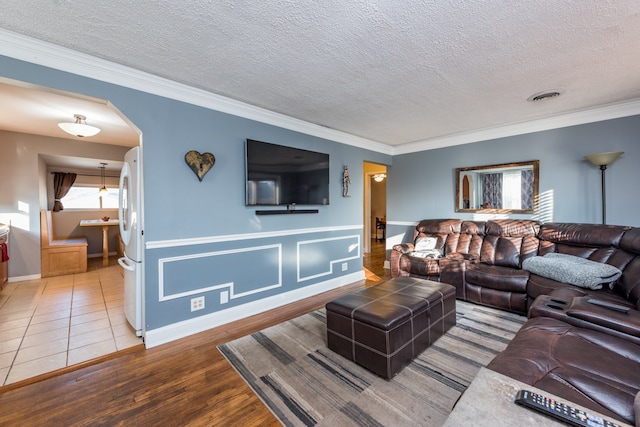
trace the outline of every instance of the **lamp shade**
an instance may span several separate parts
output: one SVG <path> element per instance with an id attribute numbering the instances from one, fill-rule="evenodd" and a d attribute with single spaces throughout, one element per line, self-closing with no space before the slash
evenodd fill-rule
<path id="1" fill-rule="evenodd" d="M 100 132 L 99 128 L 92 126 L 86 124 L 86 117 L 78 114 L 74 114 L 75 122 L 73 123 L 65 122 L 57 124 L 62 130 L 72 135 L 79 137 L 88 137 L 93 136 Z"/>
<path id="2" fill-rule="evenodd" d="M 584 158 L 596 166 L 607 166 L 614 162 L 618 157 L 625 153 L 623 152 L 606 152 L 602 153 L 594 154 L 584 156 Z"/>

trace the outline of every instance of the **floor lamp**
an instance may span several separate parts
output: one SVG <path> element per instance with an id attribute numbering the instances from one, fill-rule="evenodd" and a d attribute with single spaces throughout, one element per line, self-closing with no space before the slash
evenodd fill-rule
<path id="1" fill-rule="evenodd" d="M 601 171 L 602 190 L 601 188 L 602 196 L 602 224 L 606 224 L 606 198 L 605 175 L 605 171 L 607 168 L 607 166 L 614 162 L 620 155 L 624 154 L 624 152 L 604 152 L 606 153 L 601 153 L 589 155 L 583 157 L 597 167 L 598 165 Z"/>

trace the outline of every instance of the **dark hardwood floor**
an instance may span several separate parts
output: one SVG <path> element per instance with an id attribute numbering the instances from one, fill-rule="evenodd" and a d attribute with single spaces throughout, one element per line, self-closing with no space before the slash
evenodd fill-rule
<path id="1" fill-rule="evenodd" d="M 149 349 L 139 346 L 87 363 L 0 388 L 0 425 L 51 425 L 55 426 L 122 425 L 205 426 L 217 425 L 268 426 L 280 424 L 218 351 L 216 346 L 317 309 L 336 297 L 377 283 L 388 276 L 388 270 L 384 270 L 385 248 L 384 242 L 372 242 L 372 252 L 363 258 L 367 279 L 273 310 L 163 345 Z"/>
<path id="2" fill-rule="evenodd" d="M 384 270 L 384 264 L 386 257 L 386 241 L 379 241 L 371 240 L 371 252 L 363 255 L 363 263 L 364 267 L 376 275 L 385 280 L 389 278 L 389 270 Z"/>

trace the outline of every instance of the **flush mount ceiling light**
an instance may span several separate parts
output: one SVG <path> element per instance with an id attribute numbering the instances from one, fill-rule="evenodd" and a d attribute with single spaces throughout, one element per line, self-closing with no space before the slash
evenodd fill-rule
<path id="1" fill-rule="evenodd" d="M 88 137 L 93 136 L 100 132 L 99 128 L 92 126 L 86 124 L 86 117 L 82 115 L 78 114 L 74 114 L 75 123 L 64 122 L 57 124 L 62 130 L 72 135 L 79 137 Z"/>
<path id="2" fill-rule="evenodd" d="M 550 90 L 552 91 L 547 91 L 534 94 L 527 98 L 527 101 L 534 102 L 541 101 L 547 99 L 554 98 L 560 96 L 560 91 L 556 90 Z"/>
<path id="3" fill-rule="evenodd" d="M 375 174 L 373 177 L 373 179 L 377 182 L 381 182 L 385 179 L 386 175 L 384 174 Z"/>

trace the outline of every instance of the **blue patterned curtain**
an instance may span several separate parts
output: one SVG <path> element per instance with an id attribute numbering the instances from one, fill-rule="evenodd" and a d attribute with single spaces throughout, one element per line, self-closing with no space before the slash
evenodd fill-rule
<path id="1" fill-rule="evenodd" d="M 482 175 L 482 184 L 483 208 L 502 208 L 502 194 L 503 188 L 502 173 L 490 173 Z"/>
<path id="2" fill-rule="evenodd" d="M 527 210 L 533 209 L 533 193 L 534 177 L 533 170 L 523 170 L 521 173 L 521 191 L 522 209 Z"/>

